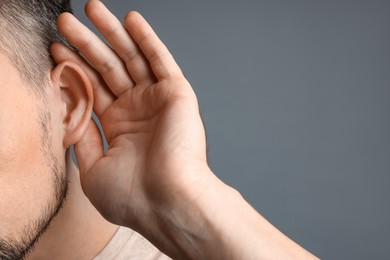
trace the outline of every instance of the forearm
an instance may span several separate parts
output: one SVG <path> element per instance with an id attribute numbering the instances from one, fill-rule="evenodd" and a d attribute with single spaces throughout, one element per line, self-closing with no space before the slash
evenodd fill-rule
<path id="1" fill-rule="evenodd" d="M 174 199 L 174 207 L 169 210 L 159 210 L 159 235 L 153 237 L 154 242 L 162 246 L 166 253 L 177 259 L 187 258 L 192 259 L 315 259 L 315 257 L 284 235 L 253 209 L 242 197 L 237 191 L 226 185 L 211 174 L 206 178 L 202 179 L 196 188 L 196 192 L 189 192 Z"/>

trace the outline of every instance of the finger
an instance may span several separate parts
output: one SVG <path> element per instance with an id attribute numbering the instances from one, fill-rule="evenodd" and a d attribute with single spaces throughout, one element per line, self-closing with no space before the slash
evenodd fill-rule
<path id="1" fill-rule="evenodd" d="M 116 52 L 121 58 L 124 61 L 132 79 L 137 83 L 148 81 L 149 82 L 154 82 L 155 80 L 154 76 L 151 71 L 149 64 L 122 24 L 105 6 L 101 1 L 95 0 L 88 2 L 85 9 L 87 15 L 92 22 L 107 40 Z"/>
<path id="2" fill-rule="evenodd" d="M 125 19 L 125 25 L 131 36 L 138 45 L 147 59 L 155 75 L 159 80 L 164 79 L 170 78 L 178 76 L 182 76 L 182 72 L 169 51 L 165 45 L 161 41 L 155 33 L 151 27 L 146 21 L 139 13 L 135 12 L 129 12 Z"/>
<path id="3" fill-rule="evenodd" d="M 81 178 L 85 177 L 85 175 L 93 166 L 96 162 L 104 156 L 104 151 L 102 138 L 99 130 L 95 122 L 94 122 L 92 118 L 85 133 L 78 143 L 74 145 L 76 155 L 80 169 Z"/>
<path id="4" fill-rule="evenodd" d="M 94 111 L 96 115 L 100 118 L 107 109 L 114 102 L 115 98 L 110 90 L 105 83 L 93 68 L 89 65 L 77 54 L 71 50 L 67 47 L 60 43 L 54 43 L 51 47 L 51 52 L 54 59 L 57 64 L 67 60 L 71 60 L 76 63 L 84 70 L 91 81 L 93 87 L 94 99 Z"/>
<path id="5" fill-rule="evenodd" d="M 80 22 L 70 13 L 62 13 L 58 19 L 58 26 L 59 30 L 64 36 L 75 48 L 79 50 L 89 63 L 100 73 L 111 90 L 117 97 L 130 88 L 134 87 L 134 83 L 129 75 L 123 62 L 110 47 L 109 47 L 84 25 Z"/>

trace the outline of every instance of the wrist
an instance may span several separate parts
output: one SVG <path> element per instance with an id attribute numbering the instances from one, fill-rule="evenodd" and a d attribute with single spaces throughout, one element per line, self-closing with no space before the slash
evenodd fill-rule
<path id="1" fill-rule="evenodd" d="M 167 253 L 175 258 L 182 259 L 273 259 L 277 258 L 286 259 L 313 259 L 314 257 L 279 231 L 247 203 L 238 191 L 225 184 L 209 171 L 199 179 L 197 184 L 191 188 L 186 189 L 184 193 L 175 198 L 170 209 L 165 208 L 159 211 L 159 221 L 160 232 L 164 233 L 170 249 Z"/>
<path id="2" fill-rule="evenodd" d="M 165 234 L 165 239 L 169 240 L 174 249 L 172 256 L 179 259 L 225 259 L 227 251 L 222 249 L 228 248 L 228 242 L 224 233 L 224 219 L 227 210 L 231 202 L 235 203 L 242 200 L 241 195 L 235 190 L 225 184 L 214 175 L 208 167 L 207 169 L 197 174 L 196 181 L 192 181 L 190 188 L 188 185 L 182 192 L 172 197 L 169 203 L 170 207 L 165 207 L 157 206 L 157 210 L 160 232 Z"/>

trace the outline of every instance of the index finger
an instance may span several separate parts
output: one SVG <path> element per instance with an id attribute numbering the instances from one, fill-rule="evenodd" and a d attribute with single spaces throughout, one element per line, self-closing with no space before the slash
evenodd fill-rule
<path id="1" fill-rule="evenodd" d="M 129 74 L 123 62 L 111 48 L 105 44 L 102 40 L 70 13 L 62 13 L 58 19 L 58 26 L 59 30 L 71 44 L 79 50 L 83 56 L 102 76 L 112 92 L 118 97 L 127 90 L 134 87 L 134 83 Z"/>
<path id="2" fill-rule="evenodd" d="M 51 52 L 54 59 L 57 64 L 66 60 L 70 60 L 74 62 L 80 66 L 86 73 L 90 79 L 92 84 L 94 96 L 94 111 L 96 115 L 100 118 L 104 113 L 107 109 L 115 100 L 115 96 L 106 85 L 105 83 L 94 69 L 89 65 L 77 54 L 64 45 L 60 43 L 54 43 L 51 47 Z"/>

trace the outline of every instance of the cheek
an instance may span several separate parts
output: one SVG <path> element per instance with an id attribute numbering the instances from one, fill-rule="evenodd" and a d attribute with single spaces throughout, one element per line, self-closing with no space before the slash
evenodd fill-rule
<path id="1" fill-rule="evenodd" d="M 38 118 L 38 114 L 32 104 L 24 103 L 14 103 L 20 105 L 9 105 L 4 107 L 0 113 L 0 202 L 0 237 L 5 234 L 15 234 L 20 233 L 30 220 L 39 218 L 43 208 L 52 198 L 53 191 L 52 174 L 48 166 L 43 149 L 41 134 L 41 127 Z"/>
<path id="2" fill-rule="evenodd" d="M 0 171 L 4 177 L 8 175 L 13 171 L 19 171 L 19 170 L 33 167 L 35 163 L 40 157 L 41 143 L 39 124 L 32 118 L 36 118 L 35 110 L 26 105 L 15 106 L 8 106 L 8 109 L 0 111 L 0 127 L 1 131 L 0 136 Z"/>
<path id="3" fill-rule="evenodd" d="M 46 139 L 42 140 L 42 128 L 40 120 L 40 111 L 36 97 L 26 90 L 25 84 L 20 80 L 20 76 L 16 69 L 0 54 L 0 91 L 1 95 L 0 102 L 0 239 L 10 236 L 20 240 L 25 228 L 30 224 L 42 218 L 47 212 L 48 206 L 55 206 L 54 178 L 52 170 L 48 165 L 48 157 L 45 152 L 43 143 L 52 141 Z"/>

